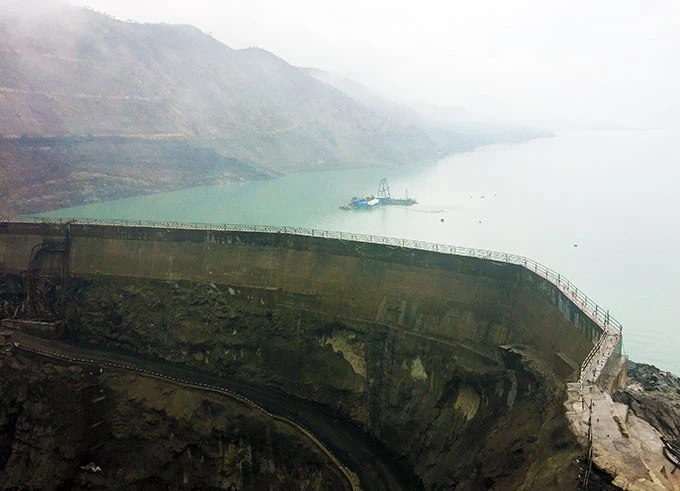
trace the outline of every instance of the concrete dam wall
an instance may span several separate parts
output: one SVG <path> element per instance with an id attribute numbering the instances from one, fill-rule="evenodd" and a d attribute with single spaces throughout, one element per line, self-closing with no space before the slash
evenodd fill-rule
<path id="1" fill-rule="evenodd" d="M 561 413 L 561 381 L 577 376 L 579 367 L 603 330 L 555 285 L 520 265 L 400 247 L 278 233 L 71 224 L 7 223 L 0 225 L 0 269 L 5 317 L 13 316 L 27 289 L 22 283 L 26 271 L 53 283 L 51 291 L 65 298 L 58 316 L 66 322 L 67 336 L 74 341 L 136 352 L 144 356 L 185 364 L 217 375 L 226 374 L 319 402 L 356 423 L 416 474 L 426 488 L 529 485 L 544 486 L 542 460 L 557 448 L 572 448 Z M 65 247 L 39 247 L 47 241 L 66 243 Z"/>

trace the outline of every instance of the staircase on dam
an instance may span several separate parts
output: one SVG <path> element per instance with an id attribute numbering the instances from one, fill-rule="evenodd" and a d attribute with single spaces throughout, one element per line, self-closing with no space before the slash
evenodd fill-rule
<path id="1" fill-rule="evenodd" d="M 580 382 L 583 384 L 595 384 L 602 374 L 607 363 L 614 353 L 621 338 L 621 333 L 618 329 L 606 328 L 600 338 L 588 356 L 584 361 L 581 367 Z"/>

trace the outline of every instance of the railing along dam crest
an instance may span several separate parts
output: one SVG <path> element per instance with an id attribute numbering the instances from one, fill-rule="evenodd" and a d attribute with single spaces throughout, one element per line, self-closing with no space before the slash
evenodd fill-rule
<path id="1" fill-rule="evenodd" d="M 105 226 L 113 226 L 236 232 L 250 232 L 297 235 L 376 244 L 476 258 L 518 265 L 540 276 L 555 286 L 566 296 L 586 315 L 602 329 L 603 333 L 591 351 L 581 365 L 579 383 L 595 382 L 621 338 L 623 326 L 613 317 L 562 275 L 539 263 L 524 256 L 488 250 L 449 245 L 424 241 L 355 233 L 323 230 L 299 227 L 237 224 L 215 224 L 211 223 L 140 220 L 75 218 L 31 217 L 0 217 L 0 223 L 52 224 L 59 225 L 71 224 Z"/>

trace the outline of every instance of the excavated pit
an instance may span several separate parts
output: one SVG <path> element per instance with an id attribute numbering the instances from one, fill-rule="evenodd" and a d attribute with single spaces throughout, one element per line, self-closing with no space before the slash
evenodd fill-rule
<path id="1" fill-rule="evenodd" d="M 366 446 L 378 449 L 377 460 L 406 489 L 574 489 L 577 485 L 584 452 L 569 429 L 563 410 L 564 384 L 593 345 L 599 329 L 554 286 L 521 267 L 484 260 L 391 247 L 280 234 L 216 232 L 73 225 L 68 253 L 47 253 L 39 259 L 40 279 L 33 283 L 44 298 L 32 308 L 59 313 L 66 326 L 65 340 L 72 345 L 93 347 L 102 352 L 124 352 L 143 359 L 184 367 L 194 373 L 247 383 L 316 404 L 326 413 L 318 417 L 364 435 Z M 97 486 L 183 486 L 248 489 L 267 487 L 298 489 L 341 489 L 348 484 L 304 437 L 281 428 L 261 414 L 184 389 L 130 375 L 103 375 L 96 378 L 110 395 L 109 420 L 128 422 L 100 446 L 102 455 L 119 457 L 96 474 Z M 1 483 L 8 488 L 35 472 L 47 479 L 66 467 L 64 481 L 85 488 L 88 482 L 80 468 L 83 455 L 77 454 L 82 417 L 78 411 L 68 411 L 73 437 L 51 446 L 21 448 L 21 436 L 0 440 L 0 465 L 14 480 Z M 0 235 L 1 313 L 4 317 L 18 316 L 25 299 L 25 279 L 20 274 L 32 260 L 29 251 L 43 240 L 65 235 L 58 226 L 10 224 Z M 19 357 L 14 351 L 4 355 L 1 368 L 6 380 L 23 380 L 26 393 L 40 393 L 40 407 L 64 411 L 76 368 L 61 367 L 61 374 L 39 357 Z M 20 418 L 25 428 L 36 423 L 48 433 L 56 431 L 23 397 L 21 404 L 18 397 L 4 397 L 0 425 L 16 428 Z M 357 463 L 362 489 L 391 488 Z M 237 459 L 224 463 L 223 433 L 233 447 L 232 455 L 250 455 L 246 473 Z M 40 464 L 65 454 L 64 447 L 71 447 L 70 467 Z M 351 443 L 334 451 L 351 462 Z M 163 454 L 157 465 L 133 456 Z M 145 432 L 151 413 L 158 431 Z M 37 452 L 41 457 L 21 460 L 22 452 Z M 69 273 L 60 276 L 66 260 Z M 52 384 L 62 392 L 45 391 Z M 187 452 L 198 440 L 200 449 Z"/>

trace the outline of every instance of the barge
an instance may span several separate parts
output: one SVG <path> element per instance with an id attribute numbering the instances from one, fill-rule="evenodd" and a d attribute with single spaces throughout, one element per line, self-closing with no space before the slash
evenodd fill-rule
<path id="1" fill-rule="evenodd" d="M 365 197 L 353 197 L 348 204 L 340 207 L 342 210 L 359 210 L 372 209 L 384 205 L 410 206 L 416 204 L 416 200 L 408 197 L 408 190 L 404 198 L 392 198 L 387 178 L 383 178 L 380 182 L 378 188 L 378 192 L 376 196 L 373 195 Z"/>

